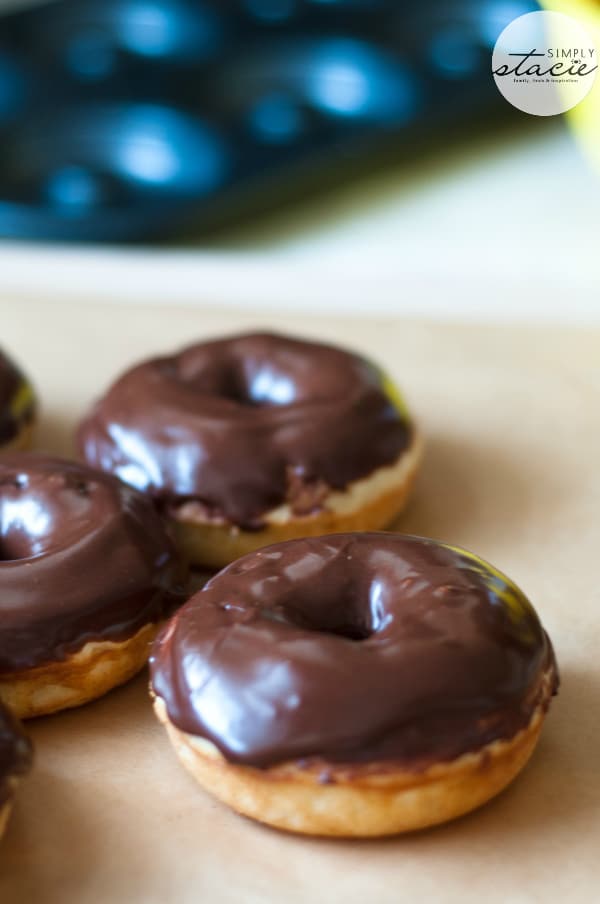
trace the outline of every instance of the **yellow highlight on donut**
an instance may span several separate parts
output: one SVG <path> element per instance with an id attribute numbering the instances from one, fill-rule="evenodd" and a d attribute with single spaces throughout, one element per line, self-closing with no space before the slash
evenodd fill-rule
<path id="1" fill-rule="evenodd" d="M 523 593 L 507 576 L 484 559 L 469 551 L 443 542 L 444 547 L 458 554 L 473 564 L 475 570 L 484 580 L 486 584 L 506 607 L 507 614 L 514 625 L 523 633 L 524 639 L 528 639 L 530 631 L 527 627 L 532 614 L 535 618 L 535 611 L 532 605 Z"/>
<path id="2" fill-rule="evenodd" d="M 368 362 L 377 374 L 380 381 L 382 390 L 404 421 L 410 421 L 410 412 L 401 392 L 394 382 L 385 371 L 372 362 Z"/>
<path id="3" fill-rule="evenodd" d="M 19 420 L 24 413 L 34 404 L 34 394 L 32 386 L 24 380 L 20 385 L 17 391 L 10 402 L 10 409 L 13 419 Z"/>

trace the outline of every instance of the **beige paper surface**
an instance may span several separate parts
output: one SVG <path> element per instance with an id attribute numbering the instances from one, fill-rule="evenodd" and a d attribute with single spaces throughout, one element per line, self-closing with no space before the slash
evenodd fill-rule
<path id="1" fill-rule="evenodd" d="M 440 829 L 382 842 L 341 842 L 303 839 L 270 831 L 235 815 L 203 793 L 180 767 L 150 709 L 144 675 L 93 705 L 28 724 L 36 745 L 36 769 L 22 784 L 9 829 L 0 849 L 0 901 L 4 904 L 155 904 L 199 902 L 370 904 L 382 902 L 511 902 L 592 902 L 600 900 L 600 334 L 592 331 L 463 327 L 413 323 L 222 314 L 201 310 L 0 301 L 1 344 L 16 355 L 35 380 L 42 400 L 39 447 L 68 452 L 72 426 L 87 405 L 124 366 L 149 353 L 166 351 L 195 338 L 250 326 L 271 326 L 347 343 L 379 360 L 400 381 L 429 441 L 423 471 L 414 499 L 399 525 L 402 530 L 445 539 L 477 551 L 513 577 L 533 600 L 555 644 L 563 680 L 532 762 L 510 790 L 479 811 Z"/>

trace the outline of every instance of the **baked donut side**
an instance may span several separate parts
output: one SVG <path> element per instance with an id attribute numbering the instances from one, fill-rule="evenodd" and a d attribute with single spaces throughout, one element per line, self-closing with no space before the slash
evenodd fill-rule
<path id="1" fill-rule="evenodd" d="M 389 527 L 404 508 L 411 494 L 419 469 L 423 448 L 421 436 L 415 430 L 410 445 L 394 464 L 380 468 L 372 474 L 350 484 L 343 490 L 330 490 L 316 508 L 307 514 L 295 513 L 289 504 L 284 504 L 265 514 L 260 529 L 246 530 L 234 524 L 207 519 L 202 507 L 193 502 L 171 507 L 170 525 L 176 544 L 186 561 L 218 570 L 232 562 L 260 548 L 293 539 L 359 531 L 374 531 Z"/>
<path id="2" fill-rule="evenodd" d="M 133 678 L 147 663 L 152 643 L 160 627 L 160 621 L 143 626 L 134 636 L 118 642 L 110 641 L 90 641 L 80 650 L 67 656 L 64 660 L 52 662 L 8 674 L 0 674 L 0 700 L 22 719 L 26 719 L 51 714 L 67 708 L 72 708 L 91 702 Z"/>
<path id="3" fill-rule="evenodd" d="M 146 664 L 151 642 L 163 620 L 181 600 L 183 572 L 161 521 L 150 500 L 114 478 L 76 463 L 32 453 L 0 455 L 0 587 L 0 699 L 20 718 L 36 717 L 86 703 L 128 680 Z"/>
<path id="4" fill-rule="evenodd" d="M 180 759 L 203 787 L 244 815 L 289 831 L 353 837 L 384 835 L 430 826 L 468 812 L 500 792 L 522 769 L 535 747 L 558 676 L 552 647 L 530 602 L 508 578 L 472 553 L 434 541 L 394 534 L 358 533 L 292 541 L 261 549 L 224 569 L 178 611 L 154 642 L 151 658 L 151 688 L 155 709 Z"/>
<path id="5" fill-rule="evenodd" d="M 81 452 L 88 463 L 114 473 L 152 496 L 171 522 L 178 546 L 193 565 L 216 569 L 256 548 L 287 539 L 344 530 L 387 528 L 406 503 L 419 463 L 423 442 L 398 390 L 378 367 L 358 355 L 333 346 L 258 332 L 197 344 L 171 357 L 149 360 L 127 372 L 113 385 L 80 426 L 77 438 Z"/>
<path id="6" fill-rule="evenodd" d="M 508 786 L 527 764 L 537 744 L 550 697 L 552 677 L 549 671 L 544 678 L 544 693 L 527 726 L 510 739 L 493 741 L 478 750 L 416 772 L 387 762 L 371 764 L 365 773 L 329 763 L 315 764 L 309 770 L 292 761 L 264 769 L 230 763 L 211 742 L 182 731 L 169 721 L 164 702 L 159 698 L 154 699 L 155 714 L 162 724 L 181 763 L 203 789 L 240 814 L 278 829 L 300 834 L 353 838 L 393 835 L 431 827 L 461 816 L 485 804 Z"/>
<path id="7" fill-rule="evenodd" d="M 30 448 L 32 440 L 36 409 L 36 401 L 33 387 L 20 370 L 5 353 L 0 350 L 0 452 L 24 450 Z"/>

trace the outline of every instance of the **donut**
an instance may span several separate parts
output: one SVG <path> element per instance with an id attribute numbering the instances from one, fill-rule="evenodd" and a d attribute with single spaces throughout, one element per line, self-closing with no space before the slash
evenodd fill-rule
<path id="1" fill-rule="evenodd" d="M 402 398 L 386 376 L 367 360 L 336 347 L 261 332 L 197 344 L 173 356 L 146 361 L 124 374 L 86 417 L 78 432 L 79 450 L 86 461 L 151 494 L 171 522 L 177 545 L 190 564 L 216 570 L 256 548 L 292 538 L 348 530 L 386 528 L 404 505 L 415 475 L 421 444 Z"/>
<path id="2" fill-rule="evenodd" d="M 0 349 L 0 451 L 24 449 L 30 447 L 34 422 L 36 402 L 32 386 L 13 362 Z"/>
<path id="3" fill-rule="evenodd" d="M 522 769 L 534 749 L 558 676 L 552 647 L 530 602 L 509 579 L 474 554 L 430 539 L 368 531 L 294 540 L 258 550 L 225 568 L 183 606 L 157 636 L 150 659 L 154 708 L 182 762 L 203 788 L 240 813 L 277 828 L 305 834 L 356 837 L 388 835 L 432 826 L 471 811 L 501 791 Z"/>
<path id="4" fill-rule="evenodd" d="M 5 706 L 0 703 L 0 839 L 3 834 L 9 818 L 15 793 L 20 777 L 29 770 L 32 760 L 32 746 L 21 725 Z"/>
<path id="5" fill-rule="evenodd" d="M 131 678 L 147 661 L 150 643 L 158 627 L 179 599 L 181 570 L 165 528 L 150 500 L 114 477 L 73 462 L 34 453 L 22 452 L 0 454 L 0 700 L 22 719 L 37 716 L 86 703 Z"/>

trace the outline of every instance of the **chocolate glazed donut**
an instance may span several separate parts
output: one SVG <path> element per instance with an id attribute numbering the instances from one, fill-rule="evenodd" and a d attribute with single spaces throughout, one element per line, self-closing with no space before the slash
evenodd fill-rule
<path id="1" fill-rule="evenodd" d="M 11 449 L 23 449 L 30 445 L 36 405 L 33 390 L 30 384 L 12 361 L 0 350 L 0 449 L 4 451 Z"/>
<path id="2" fill-rule="evenodd" d="M 32 760 L 32 746 L 17 719 L 0 703 L 0 838 L 3 833 L 9 817 L 16 788 L 20 777 L 29 770 Z"/>
<path id="3" fill-rule="evenodd" d="M 115 478 L 75 463 L 31 453 L 11 453 L 0 456 L 0 698 L 22 717 L 39 715 L 88 701 L 131 677 L 146 662 L 148 646 L 159 624 L 178 598 L 180 569 L 162 523 L 149 500 Z"/>
<path id="4" fill-rule="evenodd" d="M 122 376 L 98 403 L 79 429 L 79 446 L 87 462 L 112 473 L 153 496 L 172 519 L 177 541 L 188 558 L 197 565 L 220 567 L 251 550 L 279 540 L 346 529 L 385 527 L 398 513 L 406 500 L 418 463 L 421 442 L 399 393 L 377 367 L 359 356 L 327 345 L 264 333 L 242 335 L 195 345 L 172 357 L 159 358 L 142 363 Z"/>
<path id="5" fill-rule="evenodd" d="M 225 568 L 177 613 L 155 642 L 151 658 L 152 687 L 157 709 L 182 760 L 204 786 L 244 814 L 285 829 L 316 834 L 381 835 L 431 825 L 464 813 L 495 795 L 517 774 L 533 751 L 551 695 L 557 691 L 558 679 L 552 647 L 531 605 L 517 587 L 494 568 L 468 552 L 426 539 L 368 532 L 292 541 L 263 549 Z"/>

